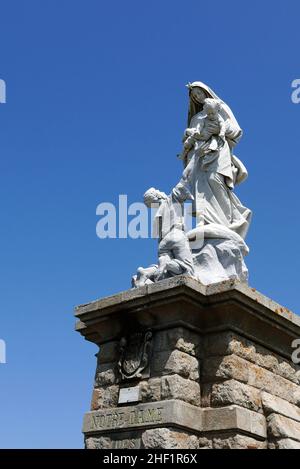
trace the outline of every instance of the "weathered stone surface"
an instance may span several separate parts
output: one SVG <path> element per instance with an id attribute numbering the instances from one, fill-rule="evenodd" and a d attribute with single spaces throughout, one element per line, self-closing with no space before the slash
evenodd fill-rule
<path id="1" fill-rule="evenodd" d="M 235 380 L 230 380 L 225 382 L 213 385 L 211 393 L 211 406 L 222 406 L 235 404 L 257 412 L 262 412 L 262 408 L 261 401 L 260 391 L 252 387 L 239 382 Z"/>
<path id="2" fill-rule="evenodd" d="M 144 432 L 142 436 L 142 440 L 144 448 L 149 449 L 199 449 L 198 440 L 197 436 L 188 434 L 181 431 L 173 431 L 169 429 L 163 428 L 158 428 L 156 429 L 151 429 Z"/>
<path id="3" fill-rule="evenodd" d="M 264 347 L 253 342 L 233 332 L 224 332 L 216 334 L 210 334 L 203 339 L 203 348 L 206 357 L 218 355 L 227 355 L 234 354 L 251 362 L 257 365 L 267 369 L 297 384 L 300 384 L 300 366 L 290 362 Z"/>
<path id="4" fill-rule="evenodd" d="M 108 364 L 99 365 L 96 370 L 95 379 L 95 386 L 105 386 L 112 385 L 116 383 L 117 383 L 118 379 L 115 363 L 106 363 Z"/>
<path id="5" fill-rule="evenodd" d="M 124 292 L 77 307 L 76 314 L 78 321 L 76 329 L 89 340 L 98 344 L 106 343 L 108 338 L 116 341 L 126 326 L 127 315 L 130 315 L 130 321 L 136 321 L 140 327 L 151 328 L 160 324 L 161 328 L 168 328 L 178 326 L 178 321 L 185 321 L 190 329 L 205 326 L 206 330 L 212 330 L 225 325 L 232 330 L 233 327 L 242 331 L 245 335 L 254 337 L 289 357 L 291 340 L 299 336 L 300 318 L 294 314 L 253 289 L 232 280 L 215 285 L 205 287 L 189 277 L 183 275 L 169 279 L 137 289 Z M 216 314 L 207 314 L 207 309 L 214 310 Z M 230 310 L 227 308 L 231 302 Z"/>
<path id="6" fill-rule="evenodd" d="M 293 420 L 280 415 L 275 414 L 271 414 L 267 419 L 268 428 L 268 432 L 270 436 L 278 439 L 289 438 L 293 439 L 300 442 L 300 423 Z"/>
<path id="7" fill-rule="evenodd" d="M 213 432 L 231 430 L 246 432 L 250 435 L 257 436 L 261 438 L 266 438 L 266 420 L 264 416 L 258 413 L 238 406 L 233 405 L 221 408 L 209 408 L 203 409 L 202 416 L 202 427 L 204 432 Z"/>
<path id="8" fill-rule="evenodd" d="M 288 361 L 281 360 L 274 367 L 272 371 L 277 374 L 287 379 L 292 381 L 297 384 L 300 384 L 300 367 L 295 364 L 291 363 L 286 362 Z"/>
<path id="9" fill-rule="evenodd" d="M 274 413 L 276 413 L 300 422 L 300 408 L 278 397 L 272 395 L 268 393 L 263 392 L 261 398 L 262 396 L 262 403 L 264 411 L 268 415 Z"/>
<path id="10" fill-rule="evenodd" d="M 134 432 L 125 432 L 113 434 L 109 436 L 103 436 L 87 437 L 85 440 L 85 445 L 86 449 L 140 449 L 141 445 L 141 439 L 140 432 L 136 431 Z"/>
<path id="11" fill-rule="evenodd" d="M 111 386 L 109 386 L 105 388 L 95 388 L 93 392 L 91 406 L 91 410 L 96 410 L 104 408 L 108 408 L 117 406 L 118 402 L 119 388 L 119 386 L 115 385 Z"/>
<path id="12" fill-rule="evenodd" d="M 244 359 L 233 354 L 222 357 L 215 357 L 204 360 L 203 367 L 203 379 L 207 381 L 215 381 L 227 379 L 235 379 L 267 392 L 283 398 L 293 404 L 300 405 L 300 387 L 294 383 L 263 368 L 253 364 Z"/>
<path id="13" fill-rule="evenodd" d="M 266 441 L 260 441 L 250 437 L 243 435 L 236 435 L 231 437 L 221 436 L 213 439 L 213 445 L 212 443 L 214 449 L 267 449 L 267 445 Z"/>
<path id="14" fill-rule="evenodd" d="M 300 449 L 300 442 L 290 439 L 282 439 L 277 441 L 269 443 L 268 449 Z"/>
<path id="15" fill-rule="evenodd" d="M 198 441 L 199 447 L 199 449 L 213 449 L 213 439 L 210 437 L 200 437 Z"/>
<path id="16" fill-rule="evenodd" d="M 266 438 L 266 423 L 263 415 L 235 405 L 222 408 L 213 408 L 203 409 L 178 400 L 172 400 L 155 403 L 139 404 L 135 406 L 119 407 L 108 409 L 89 412 L 85 416 L 83 430 L 87 437 L 97 434 L 107 436 L 112 429 L 114 433 L 118 431 L 130 431 L 162 427 L 165 428 L 174 428 L 179 427 L 189 433 L 199 435 L 199 433 L 214 433 L 217 437 L 216 432 L 231 432 L 246 433 L 254 438 L 258 437 L 262 439 Z"/>
<path id="17" fill-rule="evenodd" d="M 190 445 L 188 438 L 196 436 L 200 448 L 215 448 L 264 447 L 267 433 L 266 415 L 268 419 L 269 447 L 284 449 L 291 447 L 299 448 L 299 412 L 300 402 L 299 367 L 289 362 L 292 340 L 300 335 L 300 319 L 287 310 L 277 311 L 278 305 L 254 291 L 234 283 L 229 283 L 205 287 L 187 279 L 178 277 L 135 292 L 129 291 L 108 299 L 85 306 L 78 313 L 79 320 L 78 330 L 90 341 L 100 345 L 96 386 L 93 398 L 92 411 L 85 419 L 86 448 L 120 448 L 141 447 L 141 436 L 147 430 L 149 446 L 178 445 L 178 438 Z M 118 375 L 113 372 L 119 357 L 118 345 L 120 337 L 142 330 L 150 330 L 153 334 L 152 345 L 153 349 L 152 375 L 135 380 L 131 385 L 140 387 L 141 404 L 131 403 L 127 407 L 118 404 Z M 196 361 L 201 360 L 200 378 L 193 374 Z M 158 429 L 168 430 L 154 438 Z M 203 394 L 200 407 L 200 386 Z"/>
<path id="18" fill-rule="evenodd" d="M 249 373 L 248 384 L 258 388 L 264 391 L 271 393 L 284 399 L 296 405 L 300 405 L 300 387 L 286 379 L 258 366 L 252 365 L 248 367 Z"/>
<path id="19" fill-rule="evenodd" d="M 177 327 L 175 328 L 169 329 L 156 332 L 154 338 L 154 348 L 156 352 L 165 351 L 171 351 L 175 349 L 182 351 L 193 356 L 197 356 L 198 355 L 201 342 L 201 336 L 198 334 L 183 327 Z"/>
<path id="20" fill-rule="evenodd" d="M 208 437 L 199 437 L 199 448 L 202 449 L 267 449 L 267 440 L 259 440 L 255 438 L 240 434 L 236 433 L 227 433 L 227 432 L 217 436 L 211 435 L 206 436 Z"/>
<path id="21" fill-rule="evenodd" d="M 248 378 L 248 370 L 244 363 L 246 361 L 235 355 L 229 355 L 222 357 L 215 357 L 203 360 L 202 371 L 202 379 L 205 381 L 214 382 L 219 380 L 230 379 L 232 378 L 243 382 L 247 384 Z"/>
<path id="22" fill-rule="evenodd" d="M 142 403 L 143 402 L 160 401 L 161 399 L 161 378 L 149 378 L 151 379 L 140 382 L 141 396 Z"/>
<path id="23" fill-rule="evenodd" d="M 200 386 L 197 382 L 185 379 L 178 375 L 171 375 L 162 377 L 161 386 L 161 395 L 162 399 L 178 399 L 189 403 L 200 407 L 200 400 L 201 402 L 200 393 Z"/>
<path id="24" fill-rule="evenodd" d="M 189 379 L 194 380 L 199 380 L 199 364 L 198 359 L 184 352 L 178 350 L 174 350 L 171 352 L 158 352 L 153 354 L 152 362 L 151 367 L 151 374 L 154 375 L 177 374 Z"/>
<path id="25" fill-rule="evenodd" d="M 85 439 L 85 448 L 88 449 L 111 449 L 113 448 L 112 444 L 112 440 L 108 437 L 97 437 L 99 438 L 93 437 L 89 437 Z"/>
<path id="26" fill-rule="evenodd" d="M 186 427 L 190 431 L 194 430 L 198 432 L 202 430 L 202 409 L 178 400 L 170 400 L 168 401 L 162 401 L 155 403 L 139 404 L 134 406 L 118 407 L 108 409 L 89 412 L 85 415 L 84 420 L 83 430 L 85 434 L 106 433 L 112 430 L 128 430 L 148 428 L 167 426 L 175 427 L 179 426 L 183 428 Z"/>
<path id="27" fill-rule="evenodd" d="M 98 359 L 98 364 L 111 363 L 118 361 L 119 357 L 119 342 L 117 341 L 113 341 L 101 345 L 99 351 L 97 355 Z"/>

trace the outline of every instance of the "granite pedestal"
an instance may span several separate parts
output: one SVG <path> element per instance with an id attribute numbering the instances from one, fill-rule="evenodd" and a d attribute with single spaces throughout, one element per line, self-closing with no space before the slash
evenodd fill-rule
<path id="1" fill-rule="evenodd" d="M 300 338 L 300 318 L 296 315 L 246 285 L 229 281 L 206 287 L 186 276 L 180 276 L 151 285 L 126 291 L 76 308 L 77 330 L 88 340 L 99 346 L 91 409 L 85 414 L 83 429 L 86 448 L 164 448 L 168 449 L 229 448 L 254 449 L 279 448 L 300 448 L 300 367 L 292 361 L 293 341 Z"/>

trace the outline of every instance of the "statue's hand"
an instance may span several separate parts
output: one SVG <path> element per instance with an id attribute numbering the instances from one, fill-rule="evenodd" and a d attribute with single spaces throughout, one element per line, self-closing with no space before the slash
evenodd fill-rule
<path id="1" fill-rule="evenodd" d="M 184 133 L 187 137 L 193 135 L 195 131 L 195 129 L 193 128 L 187 128 Z"/>
<path id="2" fill-rule="evenodd" d="M 201 156 L 205 156 L 206 154 L 210 152 L 210 141 L 207 141 L 209 142 L 205 142 L 202 146 L 201 144 Z"/>

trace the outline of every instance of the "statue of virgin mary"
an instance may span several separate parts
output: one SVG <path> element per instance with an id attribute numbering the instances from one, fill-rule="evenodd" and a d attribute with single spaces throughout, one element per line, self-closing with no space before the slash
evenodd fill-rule
<path id="1" fill-rule="evenodd" d="M 159 237 L 158 263 L 147 268 L 140 267 L 133 279 L 133 286 L 138 287 L 180 274 L 192 276 L 205 285 L 231 280 L 244 282 L 248 281 L 248 271 L 243 259 L 249 250 L 245 241 L 251 218 L 251 211 L 243 205 L 233 191 L 234 187 L 246 179 L 247 171 L 244 165 L 232 152 L 242 136 L 242 130 L 228 105 L 223 101 L 206 85 L 201 82 L 193 82 L 188 85 L 189 93 L 188 128 L 185 132 L 185 140 L 190 139 L 184 148 L 185 168 L 180 181 L 169 196 L 152 188 L 147 191 L 145 196 L 150 194 L 154 202 L 164 199 L 167 210 L 157 210 L 158 226 L 163 226 L 167 223 L 166 237 Z M 193 200 L 193 211 L 196 218 L 196 228 L 186 232 L 182 215 L 183 201 L 188 198 Z M 165 221 L 166 215 L 174 209 L 176 216 L 171 224 L 171 216 Z"/>
<path id="2" fill-rule="evenodd" d="M 252 216 L 251 210 L 244 206 L 233 191 L 234 187 L 244 181 L 249 176 L 243 163 L 233 154 L 235 147 L 242 137 L 242 131 L 230 107 L 214 93 L 214 91 L 202 82 L 197 81 L 187 85 L 189 90 L 188 129 L 196 128 L 207 117 L 204 108 L 205 100 L 209 98 L 217 101 L 220 117 L 224 121 L 225 131 L 225 137 L 221 146 L 208 157 L 204 157 L 199 150 L 199 145 L 195 144 L 187 155 L 186 166 L 181 180 L 187 185 L 194 198 L 193 211 L 197 221 L 196 227 L 187 233 L 193 255 L 196 276 L 202 283 L 207 284 L 232 278 L 242 281 L 248 281 L 248 271 L 244 261 L 244 256 L 248 254 L 249 250 L 245 240 Z M 208 121 L 206 127 L 210 133 L 217 136 L 220 130 L 218 122 Z"/>
<path id="3" fill-rule="evenodd" d="M 248 230 L 251 218 L 251 211 L 243 205 L 233 192 L 234 186 L 244 181 L 248 174 L 244 164 L 232 152 L 242 136 L 242 131 L 229 106 L 216 95 L 208 86 L 201 82 L 194 82 L 187 85 L 189 90 L 188 128 L 194 128 L 206 118 L 203 108 L 203 104 L 206 98 L 211 98 L 217 100 L 219 104 L 219 112 L 221 117 L 225 122 L 225 140 L 221 147 L 214 154 L 213 158 L 202 157 L 196 144 L 188 153 L 186 166 L 183 176 L 189 183 L 191 192 L 194 196 L 195 214 L 201 225 L 209 225 L 210 238 L 214 234 L 213 229 L 216 224 L 215 237 L 220 237 L 219 231 L 225 232 L 231 230 L 244 239 Z M 217 135 L 219 131 L 217 122 L 209 122 L 209 130 Z"/>

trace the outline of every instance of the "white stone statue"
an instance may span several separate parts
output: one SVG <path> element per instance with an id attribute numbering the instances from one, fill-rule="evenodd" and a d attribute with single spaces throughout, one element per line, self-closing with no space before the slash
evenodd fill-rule
<path id="1" fill-rule="evenodd" d="M 184 144 L 180 158 L 184 160 L 185 167 L 180 183 L 175 187 L 181 187 L 181 193 L 190 193 L 189 198 L 193 200 L 193 212 L 196 219 L 196 227 L 185 235 L 189 241 L 189 245 L 192 258 L 193 268 L 174 268 L 171 259 L 176 259 L 175 251 L 176 240 L 168 252 L 168 259 L 165 264 L 161 258 L 158 266 L 151 266 L 151 275 L 146 274 L 142 267 L 133 281 L 134 286 L 154 282 L 166 277 L 183 273 L 195 277 L 204 284 L 216 283 L 224 280 L 233 279 L 245 282 L 248 278 L 248 272 L 244 262 L 244 257 L 249 251 L 244 240 L 248 230 L 251 219 L 251 211 L 243 205 L 233 192 L 234 187 L 245 180 L 248 174 L 244 165 L 232 152 L 242 136 L 242 131 L 230 108 L 206 85 L 201 82 L 187 84 L 189 91 L 188 127 L 185 131 L 183 140 Z M 163 235 L 159 245 L 159 253 L 163 244 Z M 182 204 L 185 199 L 181 196 L 178 200 Z M 161 210 L 162 218 L 166 215 Z M 172 200 L 172 196 L 164 200 Z"/>
<path id="2" fill-rule="evenodd" d="M 218 100 L 207 98 L 204 102 L 203 108 L 206 118 L 194 122 L 196 127 L 186 128 L 183 139 L 184 147 L 182 154 L 178 156 L 184 161 L 185 167 L 187 164 L 187 157 L 191 150 L 197 148 L 199 155 L 203 156 L 216 151 L 224 144 L 225 140 L 226 127 L 224 119 L 220 115 L 221 106 Z M 217 135 L 209 130 L 211 123 L 215 123 L 219 129 L 218 135 Z M 218 155 L 210 155 L 211 158 Z"/>
<path id="3" fill-rule="evenodd" d="M 225 122 L 225 139 L 222 146 L 214 152 L 203 155 L 202 141 L 194 146 L 187 155 L 187 165 L 184 174 L 188 175 L 195 201 L 195 207 L 199 218 L 203 218 L 205 224 L 215 223 L 226 226 L 239 234 L 244 238 L 248 229 L 251 217 L 251 211 L 244 207 L 232 191 L 235 185 L 245 180 L 247 176 L 247 170 L 238 158 L 233 155 L 233 149 L 242 136 L 242 131 L 229 107 L 209 88 L 201 82 L 195 82 L 189 85 L 189 110 L 188 123 L 190 128 L 201 126 L 203 121 L 207 121 L 207 115 L 203 107 L 204 102 L 206 98 L 213 98 L 219 102 L 220 109 L 219 113 Z M 205 126 L 208 131 L 218 137 L 220 130 L 220 125 L 215 121 L 209 121 Z"/>
<path id="4" fill-rule="evenodd" d="M 136 287 L 151 283 L 180 274 L 194 275 L 194 267 L 192 254 L 187 235 L 185 231 L 184 222 L 183 204 L 185 201 L 193 198 L 186 184 L 180 182 L 172 191 L 172 193 L 168 196 L 164 193 L 154 188 L 148 189 L 144 195 L 144 202 L 146 206 L 150 208 L 158 204 L 158 209 L 155 216 L 154 223 L 154 235 L 159 238 L 158 259 L 158 265 L 153 265 L 145 269 L 141 267 L 137 270 L 137 275 L 133 276 L 132 281 L 132 285 Z"/>

